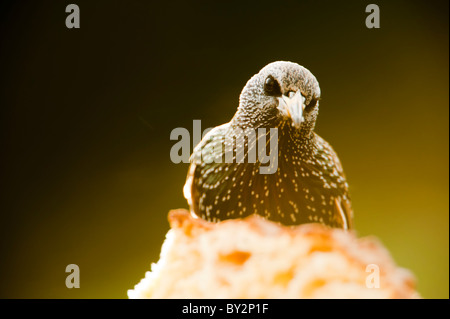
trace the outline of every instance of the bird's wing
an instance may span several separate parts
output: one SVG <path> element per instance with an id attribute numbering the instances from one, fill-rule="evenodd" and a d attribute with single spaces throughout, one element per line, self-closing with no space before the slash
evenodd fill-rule
<path id="1" fill-rule="evenodd" d="M 200 176 L 200 178 L 216 179 L 222 177 L 214 174 L 198 174 L 208 167 L 213 167 L 220 164 L 215 163 L 214 160 L 223 155 L 223 149 L 222 149 L 225 133 L 228 131 L 230 123 L 227 123 L 216 127 L 207 133 L 198 145 L 194 149 L 189 162 L 191 162 L 186 181 L 183 190 L 184 196 L 189 204 L 191 213 L 198 215 L 198 209 L 199 189 L 198 185 L 204 182 L 211 185 L 217 181 L 209 180 L 205 181 L 201 180 L 194 182 L 194 177 Z"/>
<path id="2" fill-rule="evenodd" d="M 353 213 L 349 196 L 348 187 L 342 165 L 336 153 L 330 144 L 316 134 L 317 141 L 316 145 L 321 145 L 316 149 L 315 156 L 316 160 L 322 162 L 321 168 L 322 175 L 327 182 L 327 192 L 333 196 L 333 203 L 337 223 L 344 229 L 350 229 L 353 225 Z M 315 166 L 311 166 L 310 169 L 315 170 Z M 323 187 L 323 180 L 322 182 L 321 181 Z"/>

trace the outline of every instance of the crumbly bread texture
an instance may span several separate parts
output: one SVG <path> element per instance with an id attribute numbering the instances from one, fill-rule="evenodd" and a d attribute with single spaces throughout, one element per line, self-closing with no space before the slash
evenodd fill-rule
<path id="1" fill-rule="evenodd" d="M 358 239 L 353 232 L 330 228 L 319 224 L 308 224 L 292 227 L 282 226 L 255 215 L 242 219 L 226 220 L 216 224 L 193 218 L 186 210 L 179 209 L 169 212 L 170 229 L 163 244 L 160 259 L 134 288 L 128 291 L 129 298 L 418 298 L 412 273 L 396 266 L 387 250 L 374 238 L 366 238 Z"/>

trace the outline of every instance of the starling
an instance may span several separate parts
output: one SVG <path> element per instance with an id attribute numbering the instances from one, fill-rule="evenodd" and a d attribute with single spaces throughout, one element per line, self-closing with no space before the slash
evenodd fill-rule
<path id="1" fill-rule="evenodd" d="M 320 223 L 333 227 L 348 229 L 352 227 L 353 215 L 348 190 L 348 185 L 339 159 L 331 146 L 313 131 L 318 114 L 320 87 L 314 75 L 307 69 L 295 63 L 279 61 L 267 65 L 248 81 L 241 93 L 237 111 L 229 123 L 216 127 L 208 133 L 194 149 L 184 191 L 184 195 L 188 201 L 192 215 L 214 222 L 227 219 L 240 218 L 256 213 L 270 220 L 286 225 L 294 225 L 306 223 Z M 261 160 L 261 152 L 268 152 L 262 147 L 270 145 L 270 151 L 276 151 L 273 163 L 267 164 L 267 158 L 262 157 L 265 161 Z M 227 148 L 232 160 L 227 161 Z M 258 149 L 258 157 L 255 161 L 255 149 Z M 265 134 L 249 134 L 253 131 Z"/>

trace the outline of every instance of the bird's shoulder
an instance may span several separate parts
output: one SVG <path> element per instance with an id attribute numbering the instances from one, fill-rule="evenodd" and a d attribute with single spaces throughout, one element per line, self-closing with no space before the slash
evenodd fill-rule
<path id="1" fill-rule="evenodd" d="M 330 144 L 324 139 L 316 133 L 314 133 L 315 135 L 315 147 L 316 151 L 314 155 L 318 159 L 324 159 L 328 161 L 328 163 L 331 163 L 332 165 L 339 173 L 344 174 L 343 168 L 338 156 L 336 152 Z"/>

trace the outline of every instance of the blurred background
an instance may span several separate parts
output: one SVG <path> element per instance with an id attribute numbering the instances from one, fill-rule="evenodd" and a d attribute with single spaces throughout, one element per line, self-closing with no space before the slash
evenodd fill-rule
<path id="1" fill-rule="evenodd" d="M 448 1 L 377 1 L 381 14 L 381 29 L 367 29 L 365 7 L 373 1 L 214 1 L 151 3 L 147 1 L 3 1 L 1 5 L 0 40 L 1 219 L 0 298 L 123 298 L 159 258 L 160 248 L 168 229 L 167 214 L 170 209 L 188 207 L 181 191 L 189 165 L 170 162 L 170 149 L 176 143 L 168 138 L 173 128 L 184 127 L 192 131 L 192 120 L 201 118 L 203 129 L 229 122 L 237 107 L 239 94 L 248 79 L 268 63 L 278 60 L 294 61 L 310 69 L 321 85 L 322 98 L 316 131 L 333 145 L 342 160 L 351 187 L 357 234 L 361 236 L 374 235 L 380 239 L 400 266 L 410 269 L 417 276 L 419 292 L 426 298 L 449 298 L 449 144 Z M 67 29 L 65 8 L 70 2 L 80 6 L 81 29 Z M 80 289 L 67 289 L 65 267 L 72 262 L 80 267 Z"/>

